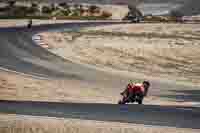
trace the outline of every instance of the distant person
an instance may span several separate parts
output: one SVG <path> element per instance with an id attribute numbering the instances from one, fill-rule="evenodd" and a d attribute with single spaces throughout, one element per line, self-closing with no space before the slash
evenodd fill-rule
<path id="1" fill-rule="evenodd" d="M 123 98 L 120 102 L 119 100 L 119 104 L 124 104 L 132 102 L 139 102 L 137 103 L 142 104 L 143 99 L 146 95 L 147 97 L 148 90 L 150 86 L 150 82 L 148 81 L 143 81 L 142 83 L 138 83 L 134 84 L 131 82 L 126 86 L 126 89 L 120 94 L 124 97 Z"/>
<path id="2" fill-rule="evenodd" d="M 31 18 L 28 22 L 27 28 L 29 29 L 32 28 L 32 23 L 33 23 Z"/>

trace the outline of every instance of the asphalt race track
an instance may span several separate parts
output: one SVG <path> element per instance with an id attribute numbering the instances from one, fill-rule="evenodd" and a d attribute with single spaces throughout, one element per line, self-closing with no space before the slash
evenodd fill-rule
<path id="1" fill-rule="evenodd" d="M 23 27 L 0 28 L 0 67 L 6 69 L 30 75 L 32 75 L 37 78 L 57 78 L 73 79 L 82 82 L 86 82 L 89 84 L 95 84 L 103 87 L 122 88 L 129 78 L 127 77 L 112 73 L 107 73 L 66 60 L 51 53 L 37 45 L 32 40 L 32 35 L 38 32 L 60 30 L 68 28 L 76 28 L 109 24 L 118 24 L 122 22 L 85 22 L 80 23 L 75 23 L 57 24 L 36 26 L 31 29 L 27 29 Z M 177 107 L 169 106 L 147 105 L 128 105 L 106 104 L 100 104 L 68 103 L 37 102 L 30 101 L 0 101 L 0 112 L 5 113 L 18 114 L 22 115 L 45 116 L 53 117 L 76 118 L 92 120 L 125 122 L 132 123 L 149 125 L 168 126 L 172 127 L 189 128 L 200 129 L 200 108 L 194 107 Z M 150 94 L 155 94 L 160 95 L 165 94 L 166 91 L 185 88 L 183 85 L 178 85 L 152 80 L 152 84 L 154 88 L 150 91 Z"/>
<path id="2" fill-rule="evenodd" d="M 70 118 L 74 118 L 90 120 L 106 121 L 121 122 L 140 124 L 159 126 L 166 126 L 183 128 L 187 128 L 200 129 L 199 125 L 200 117 L 200 109 L 192 107 L 177 107 L 150 105 L 124 105 L 110 104 L 106 104 L 72 103 L 60 103 L 46 102 L 16 101 L 0 101 L 0 111 L 3 113 L 7 113 L 24 115 L 43 116 L 53 117 Z"/>

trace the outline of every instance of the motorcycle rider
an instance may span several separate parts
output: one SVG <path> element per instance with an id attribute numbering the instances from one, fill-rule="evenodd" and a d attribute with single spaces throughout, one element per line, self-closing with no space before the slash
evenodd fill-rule
<path id="1" fill-rule="evenodd" d="M 143 81 L 142 85 L 141 83 L 139 83 L 133 84 L 132 80 L 127 86 L 126 89 L 120 94 L 124 96 L 122 102 L 125 103 L 134 102 L 136 96 L 140 97 L 139 98 L 139 101 L 136 101 L 140 104 L 142 104 L 142 101 L 145 96 L 147 96 L 148 90 L 150 86 L 150 82 L 148 81 Z"/>
<path id="2" fill-rule="evenodd" d="M 27 27 L 29 30 L 32 26 L 32 24 L 33 22 L 31 18 L 28 22 Z"/>

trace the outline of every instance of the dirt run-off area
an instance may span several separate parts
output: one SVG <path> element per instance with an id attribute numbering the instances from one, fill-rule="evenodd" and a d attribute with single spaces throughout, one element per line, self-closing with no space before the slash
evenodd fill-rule
<path id="1" fill-rule="evenodd" d="M 200 85 L 200 28 L 200 24 L 120 24 L 122 25 L 100 26 L 93 28 L 85 28 L 77 32 L 71 31 L 67 31 L 47 33 L 41 33 L 42 38 L 49 46 L 49 50 L 67 59 L 78 62 L 95 65 L 95 66 L 103 68 L 111 68 L 117 70 L 138 73 L 142 75 L 147 75 L 147 77 L 152 77 L 160 79 L 167 79 L 179 82 L 190 83 L 194 85 Z"/>

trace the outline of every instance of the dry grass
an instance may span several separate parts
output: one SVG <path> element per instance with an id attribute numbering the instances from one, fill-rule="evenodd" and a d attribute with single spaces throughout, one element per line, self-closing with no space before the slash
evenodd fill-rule
<path id="1" fill-rule="evenodd" d="M 73 102 L 94 102 L 116 103 L 119 97 L 116 93 L 116 95 L 111 94 L 111 91 L 107 90 L 104 88 L 97 88 L 99 87 L 93 85 L 89 85 L 86 83 L 80 81 L 74 80 L 55 80 L 51 79 L 47 80 L 34 79 L 30 77 L 26 77 L 21 75 L 18 75 L 11 73 L 0 71 L 0 99 L 3 100 L 13 100 L 40 101 Z M 108 95 L 103 95 L 106 94 Z"/>
<path id="2" fill-rule="evenodd" d="M 180 133 L 198 133 L 199 131 L 200 130 L 184 129 L 175 128 L 163 127 L 147 126 L 139 125 L 122 123 L 114 122 L 108 122 L 92 121 L 88 120 L 68 119 L 59 118 L 37 117 L 29 116 L 11 115 L 1 114 L 0 117 L 0 133 L 148 133 Z"/>
<path id="3" fill-rule="evenodd" d="M 75 60 L 94 65 L 110 67 L 116 69 L 142 73 L 156 77 L 163 77 L 174 80 L 187 82 L 191 82 L 195 84 L 200 84 L 200 71 L 199 67 L 200 63 L 199 59 L 200 51 L 199 25 L 191 24 L 185 24 L 187 25 L 179 24 L 139 24 L 135 25 L 126 25 L 104 26 L 82 30 L 81 32 L 73 33 L 75 32 L 55 33 L 53 34 L 43 33 L 44 38 L 48 38 L 48 43 L 53 49 L 49 50 L 59 55 L 72 60 Z M 58 46 L 53 44 L 57 44 L 55 38 L 61 38 Z M 53 40 L 49 40 L 50 37 Z"/>

